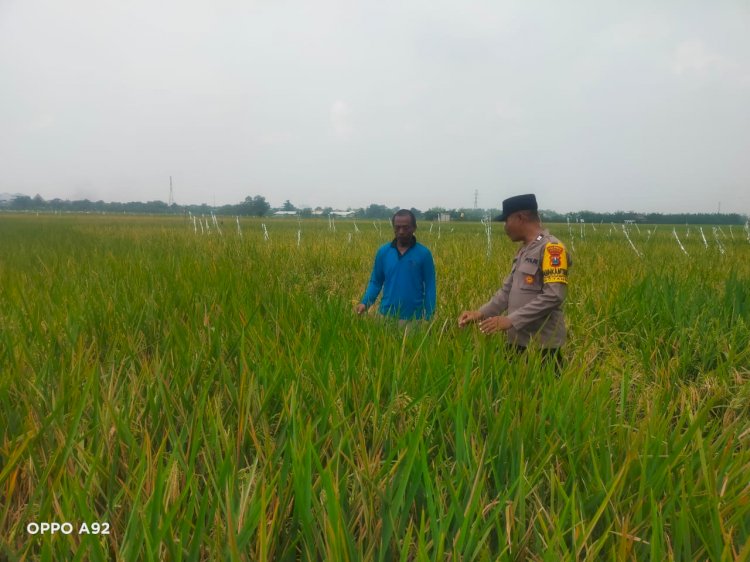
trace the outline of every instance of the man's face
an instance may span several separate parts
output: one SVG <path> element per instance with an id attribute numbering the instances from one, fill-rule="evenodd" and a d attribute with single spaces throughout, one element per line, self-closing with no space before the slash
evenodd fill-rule
<path id="1" fill-rule="evenodd" d="M 403 245 L 408 244 L 411 240 L 416 228 L 412 223 L 411 217 L 407 216 L 394 216 L 393 229 L 397 241 Z"/>
<path id="2" fill-rule="evenodd" d="M 522 232 L 521 230 L 523 219 L 520 212 L 515 212 L 507 217 L 504 223 L 504 229 L 509 238 L 514 242 L 522 239 Z"/>

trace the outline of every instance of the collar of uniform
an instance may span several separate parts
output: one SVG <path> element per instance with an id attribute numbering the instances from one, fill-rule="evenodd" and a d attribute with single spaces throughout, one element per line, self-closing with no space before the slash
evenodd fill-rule
<path id="1" fill-rule="evenodd" d="M 411 240 L 407 248 L 408 249 L 410 249 L 416 245 L 417 241 L 415 236 L 412 236 Z M 394 238 L 390 245 L 391 245 L 392 248 L 397 248 L 397 240 L 398 239 Z"/>
<path id="2" fill-rule="evenodd" d="M 525 244 L 521 245 L 515 257 L 518 258 L 523 254 L 524 254 L 528 251 L 531 251 L 532 248 L 536 248 L 542 241 L 550 235 L 549 231 L 547 229 L 543 229 L 533 240 Z"/>

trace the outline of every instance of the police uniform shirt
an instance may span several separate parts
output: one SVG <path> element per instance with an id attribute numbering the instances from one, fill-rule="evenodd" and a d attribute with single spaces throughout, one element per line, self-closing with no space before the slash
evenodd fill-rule
<path id="1" fill-rule="evenodd" d="M 507 332 L 508 342 L 525 348 L 533 340 L 543 348 L 559 348 L 566 340 L 566 331 L 562 308 L 567 292 L 568 269 L 571 264 L 570 258 L 561 242 L 544 229 L 532 242 L 521 247 L 513 261 L 511 273 L 506 277 L 500 290 L 485 304 L 479 310 L 485 318 L 498 315 L 507 310 L 512 326 Z"/>

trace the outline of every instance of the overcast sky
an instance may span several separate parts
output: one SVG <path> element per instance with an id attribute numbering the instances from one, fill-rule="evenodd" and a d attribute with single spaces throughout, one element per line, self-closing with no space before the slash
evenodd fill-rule
<path id="1" fill-rule="evenodd" d="M 168 200 L 171 175 L 176 203 L 237 203 L 249 195 L 263 194 L 273 206 L 289 199 L 298 206 L 358 207 L 373 203 L 411 207 L 472 207 L 477 190 L 479 207 L 496 207 L 509 195 L 535 191 L 542 209 L 570 210 L 671 212 L 750 212 L 750 5 L 749 1 L 581 2 L 395 0 L 346 1 L 132 0 L 0 0 L 0 192 L 105 201 Z"/>

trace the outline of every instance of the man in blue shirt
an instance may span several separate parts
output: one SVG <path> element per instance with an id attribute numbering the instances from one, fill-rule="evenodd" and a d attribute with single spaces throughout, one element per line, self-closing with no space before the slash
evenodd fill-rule
<path id="1" fill-rule="evenodd" d="M 373 269 L 367 289 L 361 301 L 354 310 L 361 315 L 374 303 L 382 288 L 383 294 L 379 309 L 380 314 L 404 320 L 419 319 L 430 319 L 434 312 L 436 300 L 436 287 L 434 263 L 431 253 L 425 246 L 417 242 L 414 233 L 416 229 L 416 218 L 410 210 L 402 209 L 395 213 L 391 220 L 395 236 L 394 240 L 381 246 L 376 253 Z"/>

